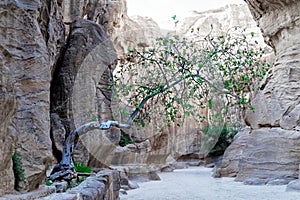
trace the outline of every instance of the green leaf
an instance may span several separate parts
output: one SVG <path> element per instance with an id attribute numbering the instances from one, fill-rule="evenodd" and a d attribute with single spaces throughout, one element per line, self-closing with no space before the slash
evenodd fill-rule
<path id="1" fill-rule="evenodd" d="M 212 99 L 209 99 L 208 101 L 209 109 L 212 109 L 213 107 L 213 103 Z"/>

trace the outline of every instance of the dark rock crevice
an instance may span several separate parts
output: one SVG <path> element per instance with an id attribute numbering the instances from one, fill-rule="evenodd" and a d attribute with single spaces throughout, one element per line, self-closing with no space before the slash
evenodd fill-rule
<path id="1" fill-rule="evenodd" d="M 87 56 L 100 44 L 109 40 L 104 30 L 97 24 L 88 20 L 81 19 L 73 22 L 70 29 L 69 38 L 68 36 L 66 47 L 58 63 L 52 79 L 50 93 L 51 105 L 50 110 L 51 116 L 51 136 L 54 149 L 54 154 L 59 162 L 61 158 L 61 149 L 64 140 L 56 140 L 57 137 L 63 138 L 67 137 L 70 132 L 75 129 L 73 102 L 73 92 L 76 79 L 78 72 Z M 103 77 L 109 79 L 108 74 Z M 63 126 L 58 126 L 59 124 Z"/>

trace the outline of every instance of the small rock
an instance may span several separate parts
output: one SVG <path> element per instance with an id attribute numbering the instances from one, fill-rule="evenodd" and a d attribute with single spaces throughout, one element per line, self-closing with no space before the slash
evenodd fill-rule
<path id="1" fill-rule="evenodd" d="M 208 164 L 204 167 L 210 168 L 214 168 L 215 167 L 215 163 L 211 163 L 209 164 Z"/>
<path id="2" fill-rule="evenodd" d="M 171 167 L 174 167 L 176 169 L 181 169 L 188 168 L 188 166 L 186 162 L 175 162 L 171 164 Z"/>
<path id="3" fill-rule="evenodd" d="M 129 144 L 124 147 L 130 150 L 130 151 L 135 152 L 137 151 L 137 146 L 133 144 Z"/>
<path id="4" fill-rule="evenodd" d="M 292 181 L 287 185 L 286 190 L 288 192 L 300 192 L 300 180 L 298 179 L 293 181 Z"/>
<path id="5" fill-rule="evenodd" d="M 268 182 L 267 181 L 266 179 L 256 178 L 250 178 L 246 179 L 243 183 L 246 185 L 264 185 Z"/>
<path id="6" fill-rule="evenodd" d="M 152 180 L 157 180 L 157 181 L 161 180 L 157 173 L 155 172 L 149 172 L 149 179 Z"/>
<path id="7" fill-rule="evenodd" d="M 129 180 L 128 183 L 129 188 L 131 189 L 135 189 L 139 188 L 139 186 L 136 182 Z"/>
<path id="8" fill-rule="evenodd" d="M 51 185 L 54 186 L 56 189 L 56 193 L 60 193 L 65 192 L 68 186 L 68 183 L 65 181 L 61 181 L 63 182 L 55 182 Z"/>
<path id="9" fill-rule="evenodd" d="M 128 195 L 127 191 L 123 190 L 122 188 L 119 192 L 121 193 L 119 194 Z"/>
<path id="10" fill-rule="evenodd" d="M 215 166 L 213 169 L 213 172 L 212 177 L 216 178 L 220 178 L 221 177 L 220 168 L 219 168 Z"/>
<path id="11" fill-rule="evenodd" d="M 276 179 L 268 181 L 267 185 L 286 185 L 290 182 L 294 180 L 295 179 L 290 179 L 292 178 L 288 179 Z"/>
<path id="12" fill-rule="evenodd" d="M 173 172 L 175 168 L 171 166 L 167 166 L 163 168 L 162 167 L 161 172 Z"/>
<path id="13" fill-rule="evenodd" d="M 195 161 L 193 162 L 188 162 L 186 163 L 190 166 L 200 166 L 201 162 L 199 161 Z"/>

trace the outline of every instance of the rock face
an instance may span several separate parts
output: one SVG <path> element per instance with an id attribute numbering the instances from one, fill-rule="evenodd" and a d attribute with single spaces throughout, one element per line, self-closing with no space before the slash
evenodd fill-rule
<path id="1" fill-rule="evenodd" d="M 37 1 L 5 1 L 0 4 L 0 21 L 1 33 L 0 38 L 1 42 L 0 46 L 1 50 L 1 90 L 5 92 L 8 98 L 11 96 L 16 100 L 16 106 L 8 101 L 0 107 L 0 112 L 6 115 L 1 122 L 1 138 L 5 136 L 5 141 L 1 140 L 1 149 L 6 151 L 1 153 L 5 154 L 4 164 L 1 159 L 0 169 L 1 173 L 6 173 L 9 169 L 10 172 L 2 177 L 10 178 L 10 182 L 5 181 L 1 183 L 7 186 L 1 188 L 0 196 L 7 192 L 11 192 L 14 179 L 11 177 L 11 159 L 13 148 L 19 153 L 22 159 L 22 166 L 24 170 L 25 180 L 20 187 L 26 190 L 32 190 L 36 188 L 41 184 L 45 177 L 45 172 L 50 164 L 52 159 L 51 150 L 51 141 L 49 135 L 50 124 L 49 121 L 49 107 L 50 103 L 49 92 L 51 77 L 51 71 L 54 67 L 64 40 L 64 30 L 60 8 L 56 0 L 52 1 Z M 2 192 L 2 188 L 8 189 Z"/>
<path id="2" fill-rule="evenodd" d="M 79 20 L 74 23 L 71 36 L 68 40 L 68 49 L 65 49 L 65 25 L 63 21 L 63 15 L 67 25 L 71 22 L 67 19 L 82 19 L 85 11 L 79 9 L 87 7 L 86 1 L 77 1 L 84 7 L 77 7 L 69 1 L 37 0 L 35 1 L 7 1 L 0 3 L 1 50 L 0 54 L 1 62 L 0 68 L 1 72 L 0 86 L 1 96 L 0 106 L 1 118 L 0 150 L 1 156 L 0 169 L 3 180 L 0 186 L 0 196 L 11 192 L 14 188 L 14 180 L 12 166 L 12 156 L 14 151 L 18 152 L 22 160 L 21 166 L 24 170 L 25 182 L 20 183 L 19 188 L 26 192 L 35 189 L 45 180 L 46 172 L 53 159 L 52 150 L 58 161 L 60 156 L 59 150 L 66 134 L 79 124 L 84 123 L 91 108 L 101 114 L 101 121 L 112 117 L 109 102 L 110 95 L 107 89 L 110 82 L 111 72 L 116 56 L 114 49 L 105 32 L 99 25 L 90 21 Z M 95 100 L 92 104 L 82 108 L 82 101 L 88 98 Z M 88 160 L 88 152 L 83 150 L 77 157 Z M 71 13 L 64 15 L 61 11 L 67 9 L 72 4 Z M 119 138 L 109 137 L 116 142 Z M 113 130 L 108 135 L 114 135 Z M 77 110 L 73 110 L 74 103 Z M 55 138 L 52 143 L 50 137 Z M 78 83 L 79 78 L 84 79 Z M 51 124 L 50 121 L 50 110 L 51 112 Z M 85 41 L 88 37 L 89 41 Z"/>
<path id="3" fill-rule="evenodd" d="M 261 89 L 252 103 L 255 109 L 254 111 L 248 110 L 245 117 L 246 121 L 251 127 L 252 131 L 246 145 L 240 158 L 237 179 L 243 181 L 252 177 L 264 179 L 277 178 L 297 178 L 299 173 L 299 157 L 300 151 L 298 142 L 300 131 L 300 58 L 300 43 L 297 38 L 300 36 L 300 25 L 299 21 L 300 5 L 299 1 L 270 0 L 262 2 L 253 0 L 247 1 L 250 10 L 262 31 L 265 39 L 274 49 L 276 58 L 274 66 L 268 78 L 262 85 Z"/>
<path id="4" fill-rule="evenodd" d="M 107 90 L 112 77 L 112 71 L 114 68 L 114 63 L 117 58 L 111 42 L 108 38 L 104 30 L 97 24 L 88 20 L 83 19 L 74 21 L 71 26 L 70 33 L 66 49 L 58 64 L 53 78 L 51 90 L 51 111 L 52 131 L 51 136 L 55 149 L 60 150 L 63 144 L 63 138 L 77 127 L 91 121 L 99 119 L 101 121 L 112 119 L 111 115 L 110 104 L 112 92 Z M 76 154 L 82 154 L 75 156 L 82 162 L 88 162 L 88 154 L 78 143 L 77 148 L 79 148 Z M 57 152 L 56 156 L 59 161 L 61 159 L 61 155 Z M 83 157 L 87 160 L 82 160 Z"/>
<path id="5" fill-rule="evenodd" d="M 230 177 L 234 177 L 238 174 L 239 170 L 240 158 L 243 154 L 243 152 L 250 137 L 250 131 L 251 131 L 250 127 L 245 127 L 247 128 L 243 128 L 235 137 L 234 140 L 231 145 L 227 148 L 223 156 L 223 160 L 222 161 L 221 166 L 217 167 L 221 169 L 215 169 L 217 170 L 217 174 L 215 174 L 215 176 L 219 176 L 224 177 L 222 176 Z"/>
<path id="6" fill-rule="evenodd" d="M 243 181 L 248 178 L 253 178 L 268 179 L 273 178 L 277 179 L 288 178 L 298 178 L 299 164 L 300 161 L 299 156 L 300 147 L 299 149 L 299 139 L 300 135 L 299 131 L 291 131 L 284 130 L 280 128 L 260 128 L 251 132 L 251 136 L 247 142 L 247 144 L 240 158 L 239 167 L 239 172 L 237 175 L 237 180 Z"/>
<path id="7" fill-rule="evenodd" d="M 300 11 L 299 6 L 299 2 L 295 1 L 279 1 L 269 2 L 271 6 L 267 6 L 262 3 L 261 8 L 263 10 L 257 10 L 256 5 L 259 4 L 255 1 L 250 1 L 249 7 L 263 32 L 264 36 L 268 39 L 270 44 L 273 46 L 276 53 L 276 60 L 272 74 L 270 79 L 254 101 L 255 111 L 247 111 L 246 119 L 251 126 L 256 129 L 262 127 L 280 127 L 283 129 L 288 130 L 299 129 L 300 124 L 299 120 L 300 114 L 300 91 L 299 82 L 300 70 L 299 65 L 300 59 L 299 55 L 300 47 L 300 42 L 294 39 L 299 36 L 299 29 L 300 29 L 298 17 Z M 268 15 L 261 14 L 261 12 L 268 12 Z"/>
<path id="8" fill-rule="evenodd" d="M 0 119 L 0 141 L 4 141 L 3 142 L 0 148 L 0 167 L 1 171 L 0 174 L 3 178 L 0 184 L 0 197 L 4 194 L 12 192 L 12 191 L 14 187 L 14 176 L 12 168 L 12 157 L 14 148 L 13 144 L 13 140 L 12 136 L 7 130 L 8 125 L 10 124 L 10 120 L 12 116 L 16 110 L 17 107 L 16 102 L 14 96 L 8 95 L 6 90 L 3 88 L 3 77 L 1 77 L 0 88 L 0 106 L 1 110 Z"/>
<path id="9" fill-rule="evenodd" d="M 249 9 L 246 4 L 234 5 L 236 4 L 228 4 L 227 6 L 221 7 L 217 9 L 200 12 L 194 11 L 191 16 L 178 23 L 178 31 L 182 34 L 188 36 L 193 34 L 192 30 L 196 31 L 199 27 L 201 31 L 199 33 L 203 38 L 209 34 L 216 35 L 221 34 L 230 33 L 234 31 L 234 27 L 238 27 L 242 29 L 246 29 L 245 34 L 249 36 L 251 32 L 255 33 L 255 38 L 258 42 L 261 47 L 267 47 L 262 36 L 261 32 L 257 26 L 250 13 Z"/>
<path id="10" fill-rule="evenodd" d="M 157 23 L 150 18 L 136 16 L 138 17 L 129 18 L 127 14 L 127 6 L 125 0 L 121 0 L 117 1 L 101 1 L 97 6 L 95 10 L 95 16 L 102 16 L 102 18 L 95 18 L 94 20 L 98 23 L 104 26 L 112 41 L 117 51 L 118 56 L 122 58 L 124 53 L 128 52 L 128 48 L 138 47 L 144 47 L 151 46 L 154 40 L 162 35 L 159 27 Z"/>

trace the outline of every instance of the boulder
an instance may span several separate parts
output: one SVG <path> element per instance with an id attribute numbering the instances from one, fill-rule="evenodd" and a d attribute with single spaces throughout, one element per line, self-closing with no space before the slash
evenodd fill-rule
<path id="1" fill-rule="evenodd" d="M 249 139 L 251 137 L 250 132 L 250 127 L 245 127 L 247 128 L 244 128 L 235 136 L 233 141 L 231 145 L 225 150 L 222 161 L 220 166 L 217 166 L 218 176 L 234 177 L 238 174 L 239 170 L 239 162 L 242 155 Z"/>
<path id="2" fill-rule="evenodd" d="M 242 182 L 246 185 L 264 185 L 268 182 L 267 181 L 266 179 L 256 178 L 249 178 L 245 180 Z"/>
<path id="3" fill-rule="evenodd" d="M 236 180 L 243 181 L 249 178 L 269 179 L 270 178 L 282 179 L 289 178 L 298 178 L 299 165 L 300 159 L 300 147 L 300 132 L 291 130 L 287 131 L 280 128 L 260 128 L 252 131 L 250 135 L 246 145 L 240 158 L 238 174 L 237 175 Z"/>
<path id="4" fill-rule="evenodd" d="M 300 180 L 294 180 L 292 181 L 287 185 L 286 192 L 300 192 Z"/>

